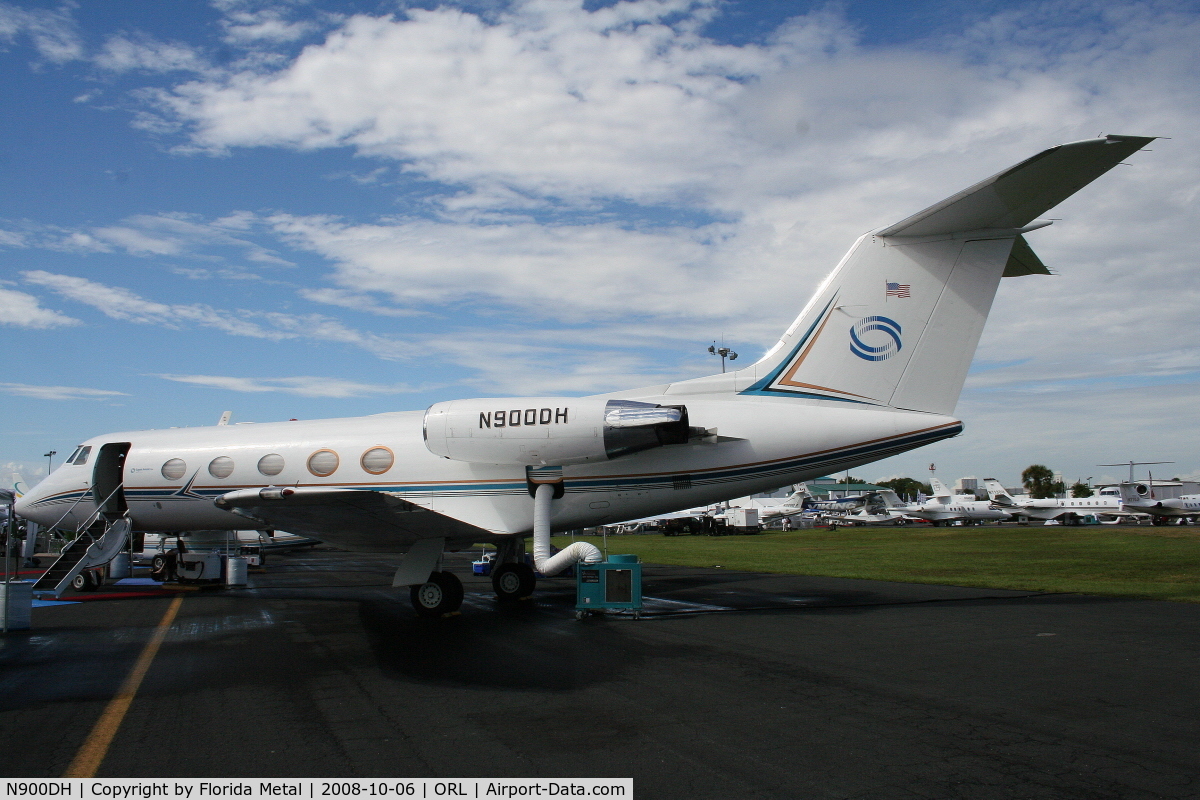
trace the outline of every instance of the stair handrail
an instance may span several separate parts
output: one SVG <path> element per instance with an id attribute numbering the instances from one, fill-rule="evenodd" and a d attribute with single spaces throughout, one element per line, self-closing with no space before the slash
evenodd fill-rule
<path id="1" fill-rule="evenodd" d="M 97 504 L 96 509 L 87 517 L 85 522 L 77 526 L 77 534 L 80 534 L 91 527 L 97 520 L 103 512 L 103 509 L 107 502 L 115 496 L 124 486 L 119 484 L 104 500 Z M 92 489 L 94 494 L 94 485 Z"/>
<path id="2" fill-rule="evenodd" d="M 90 485 L 88 490 L 79 496 L 56 522 L 48 527 L 47 530 L 52 530 L 57 529 L 58 525 L 73 511 L 76 505 L 90 495 L 94 496 L 94 485 Z"/>

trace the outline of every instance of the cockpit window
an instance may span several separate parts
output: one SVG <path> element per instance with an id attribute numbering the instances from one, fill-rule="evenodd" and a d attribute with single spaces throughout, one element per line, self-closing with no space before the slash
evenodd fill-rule
<path id="1" fill-rule="evenodd" d="M 72 463 L 75 465 L 82 465 L 86 463 L 89 457 L 92 447 L 90 446 L 82 447 L 75 459 Z"/>
<path id="2" fill-rule="evenodd" d="M 73 464 L 74 460 L 79 453 L 82 448 L 77 446 L 71 454 L 65 461 L 66 464 Z"/>

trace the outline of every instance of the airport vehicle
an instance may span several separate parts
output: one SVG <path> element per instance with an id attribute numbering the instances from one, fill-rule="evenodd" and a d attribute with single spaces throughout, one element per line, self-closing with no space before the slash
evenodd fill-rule
<path id="1" fill-rule="evenodd" d="M 181 537 L 185 547 L 194 550 L 210 550 L 215 548 L 232 553 L 239 552 L 250 557 L 251 566 L 261 565 L 266 554 L 272 552 L 281 552 L 300 547 L 309 547 L 320 544 L 320 540 L 310 537 L 299 536 L 285 532 L 249 530 L 228 531 L 195 531 L 180 533 L 147 533 L 142 539 L 142 547 L 134 552 L 132 560 L 135 564 L 154 565 L 156 557 L 177 547 Z"/>
<path id="2" fill-rule="evenodd" d="M 994 506 L 991 501 L 977 500 L 974 495 L 956 495 L 937 478 L 933 476 L 931 483 L 933 498 L 922 502 L 889 508 L 889 512 L 898 516 L 925 520 L 936 526 L 953 523 L 976 524 L 987 521 L 1001 521 L 1009 518 L 1009 513 Z"/>
<path id="3" fill-rule="evenodd" d="M 89 439 L 49 477 L 18 502 L 18 512 L 47 525 L 124 522 L 144 530 L 275 528 L 312 536 L 344 549 L 405 553 L 392 584 L 408 587 L 417 613 L 437 615 L 455 610 L 463 599 L 460 580 L 439 567 L 442 550 L 491 541 L 499 550 L 492 585 L 502 600 L 529 596 L 536 578 L 523 559 L 526 538 L 532 536 L 535 567 L 551 576 L 573 563 L 600 561 L 598 549 L 578 541 L 551 558 L 550 533 L 710 504 L 837 472 L 957 435 L 963 424 L 952 414 L 1001 277 L 1048 273 L 1023 236 L 1052 223 L 1038 217 L 1152 141 L 1152 137 L 1110 136 L 1055 146 L 892 225 L 862 235 L 774 346 L 758 361 L 737 371 L 591 397 L 480 398 L 436 403 L 425 410 L 349 418 L 113 433 Z"/>
<path id="4" fill-rule="evenodd" d="M 1013 498 L 996 479 L 988 478 L 984 482 L 991 504 L 1017 520 L 1056 520 L 1063 524 L 1079 524 L 1085 517 L 1108 518 L 1143 516 L 1126 507 L 1123 503 L 1120 490 L 1115 487 L 1102 488 L 1091 498 L 1054 498 L 1034 499 L 1026 496 Z"/>

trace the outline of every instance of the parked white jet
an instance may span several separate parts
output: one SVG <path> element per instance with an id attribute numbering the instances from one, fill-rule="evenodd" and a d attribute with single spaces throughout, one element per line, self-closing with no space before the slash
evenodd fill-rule
<path id="1" fill-rule="evenodd" d="M 736 499 L 729 502 L 731 507 L 755 508 L 758 513 L 758 518 L 762 524 L 799 515 L 806 511 L 805 500 L 811 499 L 806 489 L 802 489 L 793 492 L 781 500 L 777 498 L 745 498 L 741 500 Z"/>
<path id="2" fill-rule="evenodd" d="M 1193 520 L 1200 516 L 1200 495 L 1185 495 L 1174 498 L 1160 498 L 1153 484 L 1136 482 L 1122 482 L 1118 489 L 1123 506 L 1127 511 L 1151 515 L 1154 525 L 1165 525 L 1173 520 L 1181 522 L 1185 519 Z"/>
<path id="3" fill-rule="evenodd" d="M 890 509 L 891 514 L 926 520 L 937 526 L 957 521 L 971 523 L 1005 520 L 1009 517 L 1008 513 L 997 509 L 988 501 L 977 500 L 974 495 L 956 495 L 934 476 L 931 480 L 933 499 L 923 502 Z"/>
<path id="4" fill-rule="evenodd" d="M 869 526 L 903 524 L 905 520 L 903 516 L 893 513 L 893 509 L 901 508 L 904 504 L 900 500 L 898 495 L 892 490 L 881 490 L 866 493 L 862 495 L 843 498 L 841 507 L 823 510 L 819 513 L 822 521 L 843 525 Z"/>
<path id="5" fill-rule="evenodd" d="M 573 562 L 601 559 L 594 546 L 579 542 L 550 558 L 550 533 L 705 505 L 852 468 L 961 433 L 962 423 L 952 415 L 1000 278 L 1047 272 L 1022 235 L 1051 223 L 1035 219 L 1149 143 L 1153 138 L 1112 135 L 1053 147 L 895 224 L 862 235 L 777 343 L 751 366 L 728 373 L 592 397 L 491 398 L 438 402 L 426 410 L 352 418 L 117 433 L 92 438 L 18 504 L 18 512 L 47 526 L 91 526 L 96 519 L 125 520 L 142 531 L 273 528 L 311 536 L 343 548 L 405 553 L 393 585 L 408 586 L 420 614 L 452 612 L 462 600 L 462 583 L 439 567 L 442 550 L 491 541 L 499 547 L 493 587 L 502 598 L 521 598 L 532 591 L 535 577 L 523 559 L 524 539 L 532 535 L 535 565 L 542 574 L 554 575 Z"/>
<path id="6" fill-rule="evenodd" d="M 1046 521 L 1056 520 L 1064 524 L 1077 524 L 1086 516 L 1125 517 L 1137 515 L 1123 505 L 1120 491 L 1113 487 L 1103 488 L 1090 498 L 1053 498 L 1035 499 L 1025 496 L 1013 498 L 996 479 L 989 478 L 983 481 L 993 507 L 1007 511 L 1012 517 Z"/>

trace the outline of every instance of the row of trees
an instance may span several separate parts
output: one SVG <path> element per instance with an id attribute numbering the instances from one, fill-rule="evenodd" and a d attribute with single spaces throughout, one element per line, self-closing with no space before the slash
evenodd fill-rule
<path id="1" fill-rule="evenodd" d="M 1067 488 L 1063 481 L 1055 481 L 1053 471 L 1044 465 L 1034 464 L 1026 468 L 1022 473 L 1022 483 L 1032 498 L 1039 499 L 1055 497 L 1066 492 Z M 1092 497 L 1094 493 L 1091 487 L 1080 481 L 1076 481 L 1070 488 L 1071 497 L 1082 498 Z"/>

